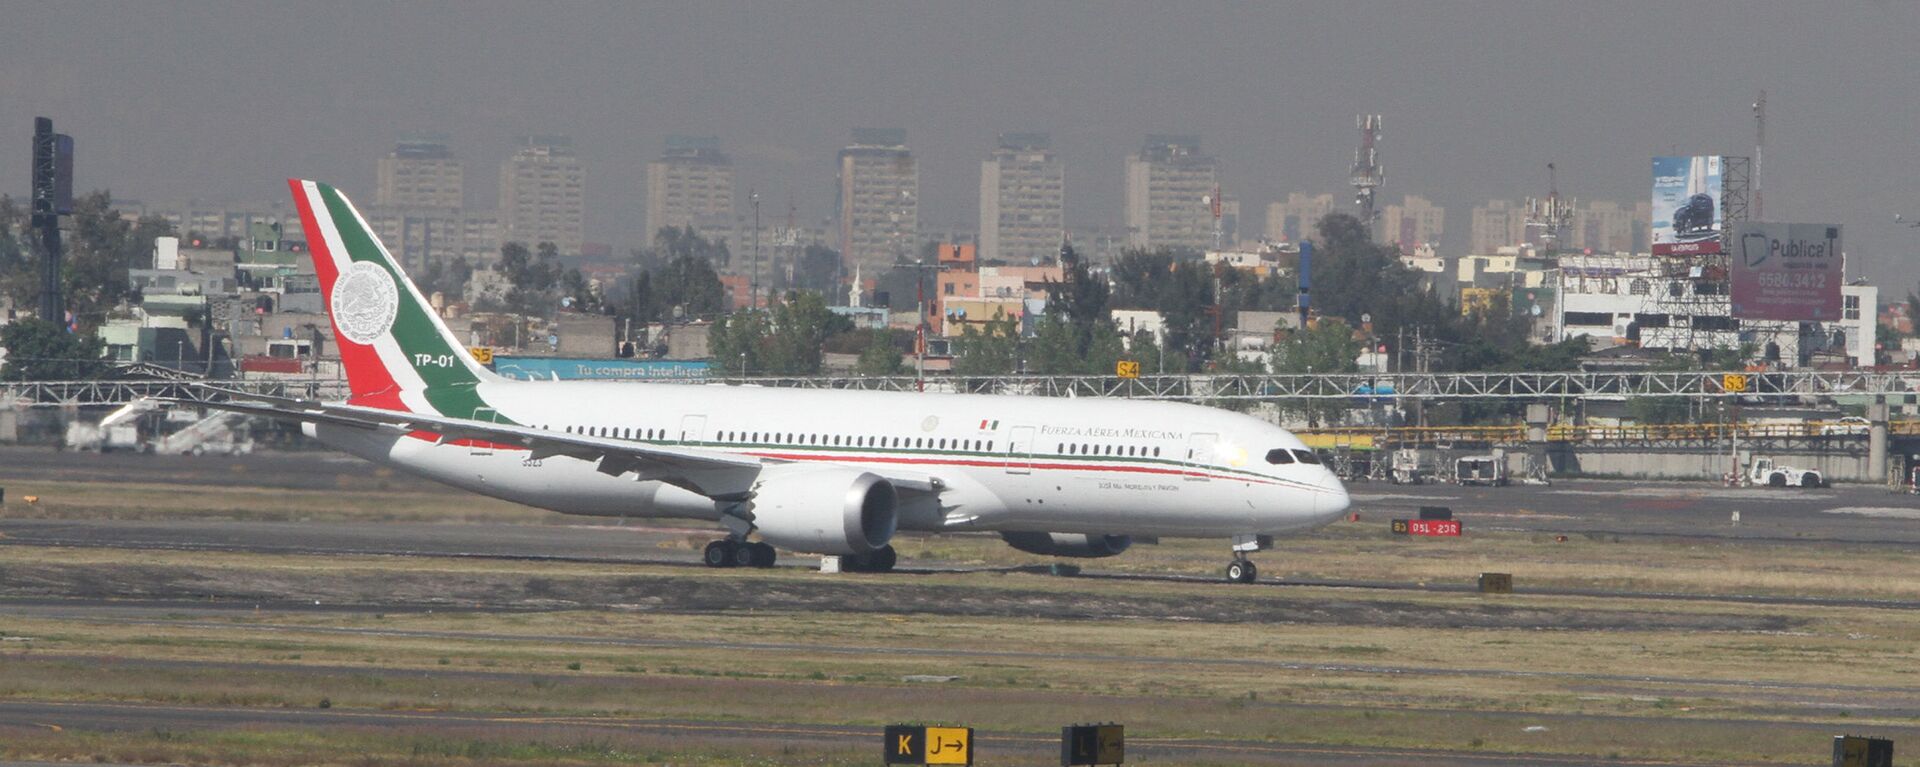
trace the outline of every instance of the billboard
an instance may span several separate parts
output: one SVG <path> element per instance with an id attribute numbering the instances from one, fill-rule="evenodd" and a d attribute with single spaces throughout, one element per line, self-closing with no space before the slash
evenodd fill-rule
<path id="1" fill-rule="evenodd" d="M 1681 256 L 1722 253 L 1721 235 L 1722 156 L 1682 156 L 1678 157 L 1655 157 L 1652 161 L 1652 216 L 1651 249 L 1653 254 Z"/>
<path id="2" fill-rule="evenodd" d="M 1842 318 L 1841 287 L 1845 279 L 1840 225 L 1739 222 L 1732 231 L 1731 278 L 1731 310 L 1734 317 L 1744 319 L 1788 321 L 1834 321 Z"/>
<path id="3" fill-rule="evenodd" d="M 668 382 L 702 382 L 709 376 L 709 363 L 701 361 L 527 357 L 497 355 L 492 358 L 494 371 L 503 377 L 519 380 L 602 380 Z"/>

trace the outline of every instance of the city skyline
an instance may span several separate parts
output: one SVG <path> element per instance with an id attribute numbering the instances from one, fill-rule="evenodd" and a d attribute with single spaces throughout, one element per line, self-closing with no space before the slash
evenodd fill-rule
<path id="1" fill-rule="evenodd" d="M 236 200 L 272 199 L 287 175 L 323 176 L 372 199 L 375 158 L 404 130 L 450 133 L 453 153 L 467 159 L 466 203 L 483 207 L 497 192 L 489 168 L 509 154 L 514 135 L 551 132 L 574 136 L 585 169 L 585 239 L 627 248 L 644 244 L 644 171 L 668 134 L 718 135 L 737 163 L 736 187 L 797 204 L 802 221 L 832 216 L 832 156 L 852 125 L 898 125 L 914 136 L 924 229 L 978 221 L 980 158 L 1002 131 L 1048 132 L 1068 171 L 1068 229 L 1121 224 L 1124 159 L 1148 133 L 1195 133 L 1226 170 L 1225 191 L 1256 215 L 1291 192 L 1335 193 L 1338 209 L 1350 209 L 1344 181 L 1356 140 L 1353 114 L 1386 114 L 1384 200 L 1419 194 L 1445 210 L 1451 250 L 1464 250 L 1473 205 L 1545 194 L 1547 162 L 1557 162 L 1563 195 L 1632 205 L 1646 196 L 1648 156 L 1676 153 L 1752 153 L 1751 101 L 1762 87 L 1769 91 L 1769 141 L 1762 175 L 1770 218 L 1844 223 L 1857 270 L 1888 284 L 1913 281 L 1920 238 L 1891 216 L 1920 209 L 1909 179 L 1920 176 L 1920 158 L 1903 135 L 1920 107 L 1891 95 L 1920 57 L 1907 42 L 1920 23 L 1912 6 L 1711 3 L 1599 11 L 1579 3 L 1468 7 L 1372 2 L 1350 6 L 948 6 L 740 5 L 536 9 L 494 4 L 456 15 L 429 4 L 340 11 L 320 7 L 60 5 L 13 12 L 0 40 L 0 130 L 24 136 L 34 114 L 50 115 L 79 140 L 79 184 L 146 201 L 218 196 Z M 0 154 L 0 191 L 25 191 L 25 152 Z M 1793 31 L 1812 26 L 1837 45 L 1807 51 Z M 1374 39 L 1378 53 L 1356 58 L 1342 40 Z M 190 121 L 153 121 L 181 103 L 195 105 Z M 270 30 L 302 29 L 298 46 Z M 61 55 L 85 38 L 88 56 Z M 1690 77 L 1688 89 L 1668 87 L 1680 71 Z"/>

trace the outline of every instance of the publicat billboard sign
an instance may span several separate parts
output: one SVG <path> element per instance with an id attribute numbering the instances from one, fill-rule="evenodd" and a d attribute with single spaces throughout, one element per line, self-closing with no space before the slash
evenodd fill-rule
<path id="1" fill-rule="evenodd" d="M 1785 321 L 1832 321 L 1842 319 L 1841 287 L 1845 279 L 1840 225 L 1740 222 L 1734 226 L 1731 259 L 1731 310 L 1734 318 Z"/>
<path id="2" fill-rule="evenodd" d="M 1723 180 L 1723 158 L 1719 156 L 1678 156 L 1652 158 L 1652 217 L 1651 248 L 1654 255 L 1679 256 L 1722 253 L 1721 239 Z"/>

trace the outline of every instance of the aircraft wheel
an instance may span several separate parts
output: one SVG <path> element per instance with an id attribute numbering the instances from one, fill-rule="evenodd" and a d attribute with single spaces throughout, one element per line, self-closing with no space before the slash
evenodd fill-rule
<path id="1" fill-rule="evenodd" d="M 743 541 L 733 545 L 731 553 L 731 561 L 729 566 L 744 567 L 755 567 L 758 556 L 755 547 L 759 544 L 749 543 Z"/>
<path id="2" fill-rule="evenodd" d="M 751 566 L 758 568 L 772 568 L 777 560 L 777 551 L 769 544 L 760 542 L 741 547 L 751 552 Z"/>
<path id="3" fill-rule="evenodd" d="M 1229 564 L 1226 570 L 1227 579 L 1232 582 L 1241 583 L 1253 583 L 1257 577 L 1257 568 L 1251 560 L 1237 559 Z"/>
<path id="4" fill-rule="evenodd" d="M 871 573 L 890 573 L 900 557 L 893 553 L 893 546 L 882 546 L 871 552 L 866 552 L 866 572 Z"/>
<path id="5" fill-rule="evenodd" d="M 731 567 L 735 562 L 735 546 L 730 540 L 717 540 L 709 543 L 703 553 L 703 560 L 707 566 L 716 568 Z"/>

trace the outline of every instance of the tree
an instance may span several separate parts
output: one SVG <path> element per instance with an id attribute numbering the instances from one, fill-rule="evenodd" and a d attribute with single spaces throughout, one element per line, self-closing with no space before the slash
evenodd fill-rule
<path id="1" fill-rule="evenodd" d="M 986 322 L 983 330 L 970 324 L 963 328 L 961 336 L 954 339 L 953 347 L 954 351 L 953 373 L 966 376 L 983 376 L 1006 375 L 1013 373 L 1017 367 L 1019 350 L 1019 320 L 997 311 L 995 318 Z"/>
<path id="2" fill-rule="evenodd" d="M 560 290 L 567 305 L 576 312 L 589 313 L 599 313 L 604 307 L 606 302 L 598 287 L 588 280 L 578 268 L 568 268 L 560 281 Z"/>
<path id="3" fill-rule="evenodd" d="M 0 364 L 0 380 L 18 381 L 39 380 L 85 380 L 99 377 L 108 369 L 102 341 L 91 333 L 70 333 L 61 325 L 34 317 L 25 317 L 0 327 L 0 347 L 7 350 L 4 364 Z"/>
<path id="4" fill-rule="evenodd" d="M 1273 347 L 1270 359 L 1272 371 L 1278 374 L 1303 374 L 1350 373 L 1358 369 L 1356 360 L 1361 348 L 1354 336 L 1354 328 L 1338 317 L 1322 317 L 1302 329 L 1290 333 Z M 1347 403 L 1314 401 L 1292 408 L 1303 414 L 1314 425 L 1338 419 L 1347 407 Z"/>
<path id="5" fill-rule="evenodd" d="M 699 258 L 714 264 L 724 265 L 730 262 L 731 254 L 724 238 L 707 239 L 691 226 L 681 227 L 663 227 L 656 231 L 651 248 L 634 253 L 643 268 L 652 268 L 683 258 Z"/>
<path id="6" fill-rule="evenodd" d="M 800 290 L 809 290 L 830 296 L 838 293 L 845 274 L 839 252 L 820 244 L 808 244 L 798 258 L 793 267 L 793 287 Z M 864 275 L 872 278 L 879 275 Z"/>
<path id="7" fill-rule="evenodd" d="M 1076 375 L 1090 372 L 1088 359 L 1078 348 L 1077 331 L 1069 321 L 1050 312 L 1035 323 L 1035 335 L 1028 343 L 1026 359 L 1026 372 L 1044 375 Z"/>
<path id="8" fill-rule="evenodd" d="M 523 243 L 509 242 L 502 246 L 500 259 L 493 268 L 508 281 L 510 288 L 505 299 L 509 311 L 525 315 L 543 315 L 549 313 L 556 301 L 555 290 L 562 276 L 563 268 L 558 259 L 557 248 L 552 242 L 538 243 L 537 252 L 530 252 Z"/>
<path id="9" fill-rule="evenodd" d="M 1115 260 L 1111 268 L 1112 289 L 1109 302 L 1114 308 L 1159 310 L 1162 289 L 1174 263 L 1173 253 L 1165 248 L 1151 251 L 1131 248 L 1122 252 Z"/>
<path id="10" fill-rule="evenodd" d="M 1069 243 L 1063 243 L 1059 258 L 1062 274 L 1061 281 L 1047 281 L 1048 296 L 1047 312 L 1049 316 L 1062 320 L 1071 332 L 1073 357 L 1084 360 L 1091 345 L 1096 327 L 1111 324 L 1109 309 L 1110 289 L 1105 281 L 1092 276 L 1088 267 Z"/>
<path id="11" fill-rule="evenodd" d="M 649 289 L 651 293 L 649 302 L 660 315 L 657 319 L 672 319 L 675 308 L 679 309 L 679 316 L 690 318 L 716 316 L 725 310 L 725 289 L 708 258 L 696 255 L 683 255 L 674 258 L 652 272 Z"/>
<path id="12" fill-rule="evenodd" d="M 812 376 L 822 373 L 823 347 L 828 337 L 842 328 L 851 330 L 850 321 L 829 311 L 820 293 L 800 292 L 773 308 L 771 331 L 765 340 L 764 373 L 772 375 Z"/>
<path id="13" fill-rule="evenodd" d="M 907 370 L 902 350 L 887 330 L 867 331 L 868 343 L 861 351 L 856 367 L 856 372 L 861 375 L 874 376 L 902 376 Z"/>
<path id="14" fill-rule="evenodd" d="M 430 294 L 438 291 L 450 302 L 457 302 L 463 300 L 466 288 L 472 276 L 473 268 L 464 256 L 457 256 L 451 259 L 434 259 L 429 263 L 426 271 L 420 280 L 420 286 Z"/>
<path id="15" fill-rule="evenodd" d="M 759 311 L 743 310 L 717 319 L 709 331 L 708 344 L 713 366 L 728 376 L 738 376 L 764 374 L 763 356 L 766 339 L 770 332 L 767 314 Z"/>

